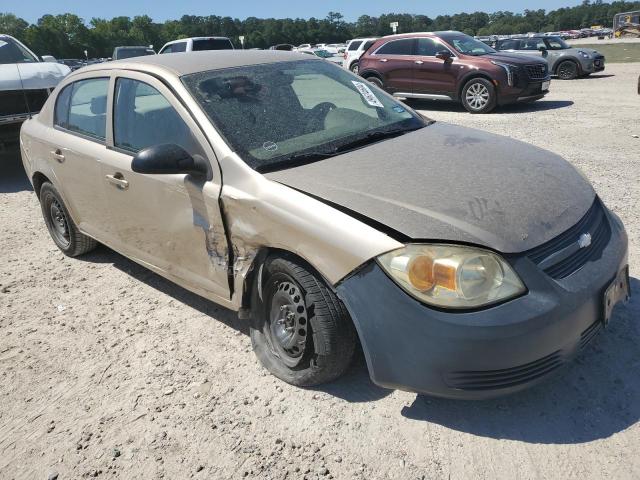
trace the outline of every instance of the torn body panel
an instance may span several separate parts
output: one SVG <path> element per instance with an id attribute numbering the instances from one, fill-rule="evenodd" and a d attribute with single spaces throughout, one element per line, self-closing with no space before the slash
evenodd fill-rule
<path id="1" fill-rule="evenodd" d="M 305 194 L 270 180 L 245 166 L 239 159 L 225 158 L 220 162 L 224 164 L 225 180 L 221 195 L 229 238 L 233 247 L 233 262 L 234 290 L 232 301 L 234 307 L 239 309 L 242 305 L 242 295 L 245 290 L 244 284 L 254 265 L 254 259 L 261 249 L 277 249 L 290 252 L 302 258 L 315 268 L 330 285 L 334 285 L 366 261 L 385 252 L 402 247 L 400 242 L 362 222 Z"/>

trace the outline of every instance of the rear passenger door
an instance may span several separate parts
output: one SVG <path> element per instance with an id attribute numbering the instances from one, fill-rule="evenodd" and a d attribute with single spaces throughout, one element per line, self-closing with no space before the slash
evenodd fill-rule
<path id="1" fill-rule="evenodd" d="M 108 139 L 110 150 L 102 165 L 102 187 L 110 205 L 112 217 L 110 223 L 119 237 L 119 249 L 128 256 L 194 291 L 213 299 L 229 299 L 227 268 L 228 253 L 225 233 L 218 202 L 221 184 L 219 169 L 214 152 L 197 125 L 171 91 L 157 79 L 141 73 L 130 72 L 115 78 L 113 98 L 111 103 L 112 121 Z M 139 150 L 159 144 L 177 144 L 194 157 L 199 156 L 211 166 L 210 179 L 200 178 L 185 174 L 153 175 L 133 172 L 131 168 L 132 159 Z"/>
<path id="2" fill-rule="evenodd" d="M 62 89 L 55 99 L 53 128 L 45 141 L 44 150 L 55 176 L 54 181 L 80 230 L 102 241 L 109 241 L 106 237 L 106 219 L 108 209 L 102 191 L 100 163 L 107 153 L 106 140 L 106 113 L 110 80 L 109 76 L 98 76 L 94 73 L 69 84 Z"/>
<path id="3" fill-rule="evenodd" d="M 371 59 L 374 60 L 374 68 L 383 75 L 384 84 L 386 89 L 392 93 L 399 92 L 411 92 L 413 88 L 414 62 L 418 59 L 414 55 L 415 38 L 405 38 L 387 42 L 380 47 L 371 55 Z"/>

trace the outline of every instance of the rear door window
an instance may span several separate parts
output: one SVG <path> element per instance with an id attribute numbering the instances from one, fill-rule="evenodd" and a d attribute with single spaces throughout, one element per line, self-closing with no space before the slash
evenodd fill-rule
<path id="1" fill-rule="evenodd" d="M 54 116 L 55 125 L 70 131 L 78 133 L 101 140 L 105 140 L 106 124 L 106 112 L 109 78 L 93 78 L 75 82 L 64 89 L 57 98 Z"/>
<path id="2" fill-rule="evenodd" d="M 414 39 L 402 39 L 389 42 L 380 47 L 375 53 L 377 55 L 413 55 Z"/>
<path id="3" fill-rule="evenodd" d="M 186 50 L 186 42 L 178 42 L 180 43 L 175 43 L 168 46 L 160 53 L 166 53 L 185 52 Z"/>
<path id="4" fill-rule="evenodd" d="M 358 49 L 358 48 L 362 43 L 362 41 L 353 41 L 349 44 L 348 51 L 354 51 Z"/>

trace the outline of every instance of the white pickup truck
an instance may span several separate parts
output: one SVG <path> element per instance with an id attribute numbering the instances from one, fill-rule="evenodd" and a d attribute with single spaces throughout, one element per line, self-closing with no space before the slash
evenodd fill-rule
<path id="1" fill-rule="evenodd" d="M 69 67 L 56 62 L 54 58 L 45 56 L 41 59 L 18 40 L 8 35 L 0 34 L 0 149 L 4 142 L 15 141 L 16 132 L 20 124 L 32 114 L 39 112 L 50 93 L 55 87 L 70 71 Z M 8 125 L 13 127 L 4 127 Z"/>

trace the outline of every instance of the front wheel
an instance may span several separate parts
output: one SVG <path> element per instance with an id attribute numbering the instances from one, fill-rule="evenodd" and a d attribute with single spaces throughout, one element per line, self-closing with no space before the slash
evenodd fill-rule
<path id="1" fill-rule="evenodd" d="M 375 76 L 371 76 L 371 77 L 366 78 L 367 81 L 378 87 L 382 89 L 384 89 L 384 82 L 379 78 Z"/>
<path id="2" fill-rule="evenodd" d="M 489 81 L 483 78 L 476 78 L 469 81 L 463 88 L 461 101 L 466 110 L 472 113 L 488 113 L 494 109 L 496 105 L 496 93 L 493 84 Z"/>
<path id="3" fill-rule="evenodd" d="M 355 349 L 356 333 L 347 311 L 343 304 L 318 276 L 296 259 L 287 256 L 269 257 L 263 266 L 262 276 L 264 278 L 261 299 L 257 292 L 258 286 L 254 287 L 253 300 L 254 304 L 250 334 L 254 351 L 262 365 L 275 376 L 288 383 L 298 386 L 312 386 L 328 382 L 341 376 L 350 364 Z"/>
<path id="4" fill-rule="evenodd" d="M 570 80 L 575 79 L 578 75 L 578 67 L 574 61 L 566 60 L 559 64 L 557 68 L 557 75 L 559 79 L 566 80 Z"/>

